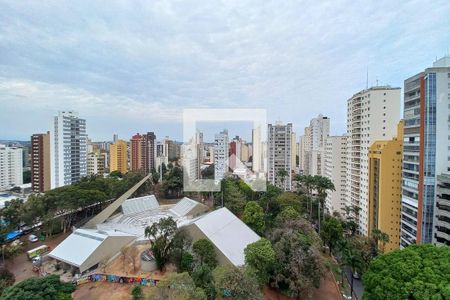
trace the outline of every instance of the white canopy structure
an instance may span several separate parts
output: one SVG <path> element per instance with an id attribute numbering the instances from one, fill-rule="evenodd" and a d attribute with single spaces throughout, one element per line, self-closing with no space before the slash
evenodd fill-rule
<path id="1" fill-rule="evenodd" d="M 171 208 L 170 210 L 175 216 L 182 217 L 188 217 L 186 216 L 196 217 L 204 213 L 208 210 L 207 206 L 201 203 L 186 197 L 184 197 L 184 198 Z"/>
<path id="2" fill-rule="evenodd" d="M 186 227 L 194 241 L 204 238 L 206 238 L 213 243 L 217 251 L 219 263 L 223 264 L 230 263 L 236 266 L 242 266 L 245 262 L 244 250 L 248 244 L 254 243 L 260 239 L 260 237 L 238 218 L 226 208 L 220 208 L 201 217 Z"/>
<path id="3" fill-rule="evenodd" d="M 50 257 L 67 264 L 74 268 L 79 268 L 80 274 L 101 262 L 107 260 L 120 251 L 120 249 L 137 238 L 135 236 L 116 231 L 102 231 L 90 229 L 77 229 L 52 251 L 47 255 Z"/>
<path id="4" fill-rule="evenodd" d="M 146 211 L 158 210 L 159 208 L 159 204 L 155 196 L 153 195 L 149 195 L 147 196 L 146 196 L 125 200 L 125 202 L 121 205 L 122 209 L 124 215 L 130 215 L 143 212 Z"/>

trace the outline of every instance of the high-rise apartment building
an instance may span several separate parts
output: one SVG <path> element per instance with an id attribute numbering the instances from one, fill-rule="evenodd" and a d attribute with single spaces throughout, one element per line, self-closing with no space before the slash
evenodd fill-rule
<path id="1" fill-rule="evenodd" d="M 295 132 L 292 132 L 291 137 L 291 168 L 294 172 L 297 168 L 297 158 L 296 160 L 297 154 L 297 140 Z"/>
<path id="2" fill-rule="evenodd" d="M 400 119 L 400 88 L 395 88 L 388 86 L 375 86 L 361 91 L 353 95 L 347 102 L 347 143 L 348 147 L 347 152 L 347 198 L 347 206 L 355 206 L 359 208 L 359 213 L 355 216 L 357 220 L 360 233 L 367 236 L 368 232 L 369 177 L 369 162 L 368 155 L 369 147 L 377 140 L 388 140 L 394 138 L 397 134 L 397 126 Z"/>
<path id="3" fill-rule="evenodd" d="M 445 182 L 446 175 L 450 170 L 450 132 L 449 128 L 450 124 L 449 118 L 450 112 L 449 106 L 450 98 L 450 57 L 448 56 L 435 62 L 433 66 L 405 80 L 404 85 L 404 141 L 402 197 L 402 218 L 400 247 L 404 247 L 410 244 L 430 243 L 443 241 L 442 234 L 448 237 L 450 226 L 445 227 L 442 219 L 448 219 L 450 208 L 445 205 L 443 189 Z"/>
<path id="4" fill-rule="evenodd" d="M 73 111 L 61 111 L 54 117 L 53 128 L 51 135 L 51 187 L 55 188 L 74 183 L 87 175 L 87 144 L 86 121 L 78 117 L 78 113 Z"/>
<path id="5" fill-rule="evenodd" d="M 314 118 L 310 121 L 310 126 L 305 128 L 304 134 L 302 137 L 302 157 L 300 159 L 303 170 L 303 174 L 312 176 L 317 175 L 324 176 L 325 170 L 325 148 L 326 140 L 329 135 L 330 127 L 330 119 L 319 114 L 318 117 Z"/>
<path id="6" fill-rule="evenodd" d="M 214 155 L 214 178 L 216 183 L 220 182 L 225 176 L 228 171 L 229 165 L 229 152 L 228 131 L 224 130 L 215 136 Z"/>
<path id="7" fill-rule="evenodd" d="M 38 193 L 45 192 L 51 189 L 51 172 L 50 139 L 50 131 L 45 134 L 33 134 L 31 137 L 31 177 L 32 191 Z"/>
<path id="8" fill-rule="evenodd" d="M 334 191 L 328 191 L 325 203 L 325 207 L 331 215 L 334 212 L 343 213 L 346 202 L 345 198 L 346 196 L 346 176 L 347 168 L 346 170 L 347 150 L 347 135 L 342 136 L 331 136 L 327 138 L 325 149 L 325 167 L 324 176 L 328 178 L 333 182 L 335 189 Z"/>
<path id="9" fill-rule="evenodd" d="M 268 181 L 273 184 L 286 191 L 290 191 L 292 188 L 292 161 L 291 163 L 292 155 L 292 122 L 285 125 L 278 123 L 274 125 L 268 123 L 267 155 L 268 167 Z"/>
<path id="10" fill-rule="evenodd" d="M 310 166 L 309 151 L 311 144 L 310 138 L 311 136 L 310 131 L 310 127 L 305 127 L 303 136 L 301 136 L 301 150 L 299 158 L 299 168 L 302 172 L 305 176 L 306 175 L 310 174 L 309 167 Z"/>
<path id="11" fill-rule="evenodd" d="M 14 186 L 23 184 L 23 157 L 22 148 L 18 147 L 10 147 L 0 144 L 0 190 L 7 189 L 14 187 Z"/>
<path id="12" fill-rule="evenodd" d="M 97 175 L 103 175 L 105 172 L 105 155 L 99 151 L 95 151 L 87 154 L 87 174 L 88 176 Z"/>
<path id="13" fill-rule="evenodd" d="M 258 173 L 262 172 L 263 168 L 262 163 L 262 153 L 261 132 L 261 127 L 257 127 L 257 128 L 252 129 L 252 169 L 254 173 Z"/>
<path id="14" fill-rule="evenodd" d="M 114 144 L 110 145 L 110 172 L 117 171 L 122 172 L 120 173 L 125 174 L 128 170 L 128 146 L 126 141 L 118 139 Z"/>
<path id="15" fill-rule="evenodd" d="M 156 153 L 155 142 L 156 136 L 152 131 L 142 135 L 138 133 L 131 138 L 131 170 L 141 170 L 145 175 L 155 170 L 155 159 Z"/>
<path id="16" fill-rule="evenodd" d="M 371 146 L 369 150 L 369 210 L 368 233 L 370 237 L 373 230 L 377 229 L 389 235 L 389 240 L 385 246 L 384 251 L 391 251 L 399 248 L 400 240 L 401 206 L 401 195 L 403 143 L 403 120 L 398 125 L 398 133 L 397 137 L 391 140 L 375 141 Z"/>

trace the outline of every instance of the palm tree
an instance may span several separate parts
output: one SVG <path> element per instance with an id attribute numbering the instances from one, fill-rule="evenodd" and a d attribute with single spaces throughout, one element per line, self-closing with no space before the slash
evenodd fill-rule
<path id="1" fill-rule="evenodd" d="M 387 233 L 383 232 L 379 229 L 373 229 L 372 232 L 372 236 L 376 250 L 377 253 L 381 250 L 382 254 L 383 253 L 385 248 L 385 244 L 389 242 L 389 236 Z M 380 243 L 380 241 L 382 245 L 381 248 L 382 249 L 378 249 Z"/>
<path id="2" fill-rule="evenodd" d="M 319 235 L 320 233 L 320 227 L 321 219 L 323 219 L 324 213 L 324 205 L 328 190 L 329 191 L 334 191 L 335 189 L 333 182 L 328 178 L 326 177 L 316 175 L 314 178 L 315 186 L 317 191 L 318 197 L 318 225 Z M 322 215 L 321 212 L 321 208 L 322 210 Z"/>
<path id="3" fill-rule="evenodd" d="M 312 205 L 313 197 L 312 192 L 315 188 L 316 182 L 313 176 L 309 175 L 298 175 L 297 178 L 299 189 L 303 190 L 303 191 L 307 196 L 309 200 L 307 203 L 307 207 L 306 208 L 308 212 L 309 210 L 309 216 L 312 220 Z"/>
<path id="4" fill-rule="evenodd" d="M 350 267 L 351 271 L 351 280 L 350 284 L 351 290 L 351 297 L 353 297 L 354 279 L 354 273 L 361 270 L 363 263 L 362 259 L 361 254 L 355 246 L 349 241 L 345 241 L 342 245 L 341 251 L 341 255 L 342 265 Z"/>

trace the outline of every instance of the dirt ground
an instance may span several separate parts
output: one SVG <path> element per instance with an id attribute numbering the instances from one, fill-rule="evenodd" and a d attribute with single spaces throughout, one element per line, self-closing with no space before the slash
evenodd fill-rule
<path id="1" fill-rule="evenodd" d="M 341 299 L 339 291 L 335 281 L 331 273 L 327 273 L 327 276 L 322 280 L 321 285 L 318 289 L 313 289 L 313 295 L 312 300 L 337 300 Z M 266 287 L 263 289 L 264 295 L 266 300 L 294 300 L 295 298 L 288 297 L 271 288 Z"/>
<path id="2" fill-rule="evenodd" d="M 130 284 L 126 284 L 103 282 L 95 282 L 83 284 L 77 287 L 76 291 L 72 293 L 73 299 L 78 300 L 114 300 L 131 299 L 131 291 L 134 286 Z M 149 287 L 143 286 L 142 288 L 145 295 L 149 295 L 155 287 Z"/>
<path id="3" fill-rule="evenodd" d="M 28 242 L 27 238 L 28 236 L 21 237 L 21 240 L 25 242 L 26 244 L 24 253 L 21 254 L 13 259 L 14 260 L 9 259 L 5 261 L 6 268 L 12 272 L 15 275 L 16 283 L 20 282 L 30 277 L 37 276 L 37 274 L 33 272 L 32 268 L 33 268 L 31 261 L 27 258 L 26 251 L 30 250 L 42 245 L 48 245 L 53 249 L 65 239 L 71 232 L 67 232 L 56 235 L 43 241 L 38 241 L 34 243 Z"/>

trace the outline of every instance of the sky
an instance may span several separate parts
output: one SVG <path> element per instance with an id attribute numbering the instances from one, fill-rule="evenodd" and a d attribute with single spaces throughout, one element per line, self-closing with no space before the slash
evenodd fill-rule
<path id="1" fill-rule="evenodd" d="M 346 129 L 346 99 L 365 87 L 367 70 L 369 74 L 369 85 L 384 84 L 402 87 L 405 79 L 419 72 L 447 53 L 450 47 L 450 0 L 418 1 L 351 1 L 343 0 L 321 1 L 218 1 L 212 0 L 188 1 L 5 1 L 0 2 L 0 139 L 29 139 L 31 134 L 50 130 L 53 116 L 60 110 L 74 109 L 87 120 L 87 131 L 92 140 L 111 140 L 114 133 L 125 139 L 137 132 L 154 131 L 158 137 L 168 136 L 182 141 L 182 111 L 186 108 L 266 108 L 268 121 L 293 122 L 296 133 L 300 135 L 310 119 L 321 113 L 331 118 L 331 134 L 343 134 Z M 248 138 L 251 133 L 246 130 L 240 135 Z"/>

